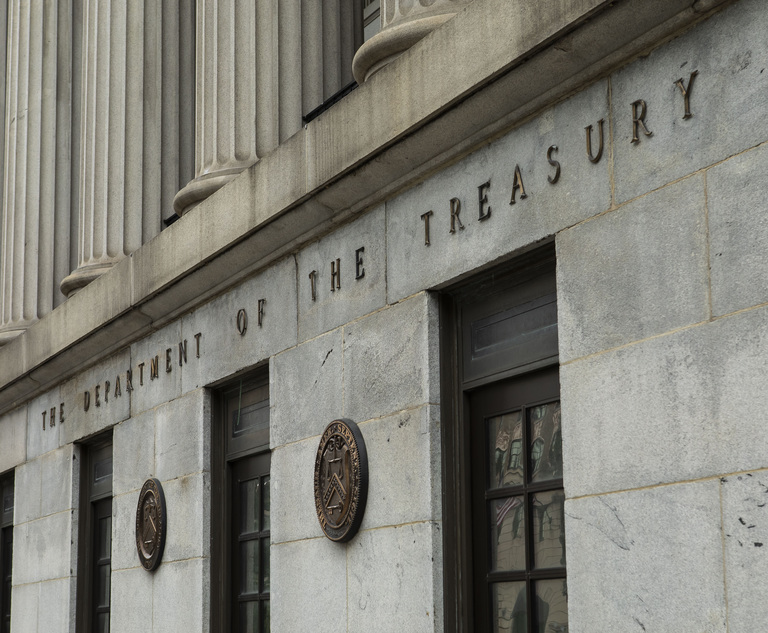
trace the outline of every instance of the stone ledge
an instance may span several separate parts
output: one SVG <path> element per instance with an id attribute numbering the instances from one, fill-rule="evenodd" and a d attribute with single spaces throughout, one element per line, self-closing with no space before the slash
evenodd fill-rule
<path id="1" fill-rule="evenodd" d="M 0 414 L 5 412 L 202 303 L 306 242 L 416 181 L 536 112 L 733 0 L 629 0 L 565 0 L 559 3 L 531 3 L 526 0 L 484 0 L 475 2 L 370 79 L 366 83 L 152 240 L 0 350 Z"/>

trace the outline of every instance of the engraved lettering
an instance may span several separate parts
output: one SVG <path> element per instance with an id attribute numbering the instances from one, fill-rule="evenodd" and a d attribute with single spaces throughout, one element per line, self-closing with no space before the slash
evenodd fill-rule
<path id="1" fill-rule="evenodd" d="M 166 361 L 165 365 L 166 373 L 170 373 L 172 370 L 172 348 L 167 348 L 166 351 Z"/>
<path id="2" fill-rule="evenodd" d="M 478 187 L 479 212 L 478 219 L 480 221 L 484 221 L 491 217 L 492 208 L 488 203 L 487 193 L 491 185 L 490 180 Z"/>
<path id="3" fill-rule="evenodd" d="M 458 226 L 461 231 L 465 228 L 461 221 L 460 217 L 461 207 L 461 201 L 457 198 L 451 198 L 450 203 L 450 215 L 451 227 L 449 233 L 454 234 L 456 231 L 456 222 L 458 222 Z"/>
<path id="4" fill-rule="evenodd" d="M 258 327 L 262 327 L 263 323 L 264 313 L 264 308 L 266 303 L 266 299 L 258 299 L 257 310 L 257 317 Z"/>
<path id="5" fill-rule="evenodd" d="M 203 333 L 198 333 L 194 335 L 196 342 L 196 358 L 200 358 L 200 341 L 202 334 Z"/>
<path id="6" fill-rule="evenodd" d="M 55 426 L 56 422 L 56 407 L 52 407 L 50 410 L 49 419 L 49 425 L 51 428 Z"/>
<path id="7" fill-rule="evenodd" d="M 314 270 L 309 273 L 309 277 L 311 286 L 311 297 L 313 302 L 316 301 L 316 282 L 317 272 L 318 271 Z"/>
<path id="8" fill-rule="evenodd" d="M 150 380 L 153 380 L 159 377 L 159 357 L 157 354 L 155 357 L 150 359 Z"/>
<path id="9" fill-rule="evenodd" d="M 516 204 L 516 195 L 519 190 L 520 193 L 520 198 L 523 199 L 527 198 L 527 195 L 525 191 L 521 171 L 519 165 L 516 165 L 514 173 L 514 178 L 510 203 L 510 205 Z"/>
<path id="10" fill-rule="evenodd" d="M 101 406 L 100 395 L 100 387 L 98 384 L 95 388 L 95 404 L 96 408 Z"/>
<path id="11" fill-rule="evenodd" d="M 698 74 L 698 70 L 694 70 L 690 75 L 687 88 L 684 84 L 683 78 L 678 79 L 675 83 L 679 88 L 682 93 L 684 100 L 684 105 L 685 111 L 683 119 L 688 119 L 693 116 L 690 109 L 690 95 L 694 81 L 694 80 Z"/>
<path id="12" fill-rule="evenodd" d="M 365 270 L 363 264 L 363 254 L 365 250 L 364 246 L 355 250 L 355 268 L 356 272 L 355 277 L 356 280 L 362 279 L 365 275 Z"/>
<path id="13" fill-rule="evenodd" d="M 181 341 L 178 346 L 179 350 L 179 366 L 181 367 L 185 363 L 187 363 L 187 341 L 185 338 L 182 343 Z"/>
<path id="14" fill-rule="evenodd" d="M 89 410 L 90 406 L 90 400 L 91 400 L 89 391 L 85 391 L 84 394 L 84 411 L 86 412 Z"/>
<path id="15" fill-rule="evenodd" d="M 331 292 L 335 292 L 335 289 L 340 289 L 340 258 L 336 258 L 335 262 L 331 261 Z"/>
<path id="16" fill-rule="evenodd" d="M 120 379 L 120 375 L 116 376 L 114 391 L 114 394 L 115 398 L 121 397 L 122 393 Z"/>
<path id="17" fill-rule="evenodd" d="M 126 391 L 129 392 L 133 391 L 132 380 L 132 370 L 128 369 L 126 373 Z"/>
<path id="18" fill-rule="evenodd" d="M 604 148 L 604 119 L 600 119 L 598 122 L 598 127 L 599 129 L 598 134 L 599 144 L 597 153 L 593 156 L 592 147 L 592 125 L 590 125 L 585 128 L 586 132 L 586 149 L 589 160 L 593 163 L 598 163 L 602 156 Z"/>
<path id="19" fill-rule="evenodd" d="M 552 175 L 548 175 L 548 182 L 551 184 L 556 184 L 560 177 L 561 171 L 561 167 L 560 163 L 552 158 L 552 153 L 558 151 L 558 147 L 555 145 L 553 145 L 548 148 L 547 154 L 547 158 L 549 165 L 555 167 L 555 173 Z"/>
<path id="20" fill-rule="evenodd" d="M 64 421 L 64 402 L 60 403 L 59 416 L 59 424 L 62 424 Z"/>
<path id="21" fill-rule="evenodd" d="M 637 100 L 630 105 L 632 105 L 633 123 L 633 134 L 632 143 L 639 143 L 639 138 L 638 133 L 641 126 L 644 133 L 648 137 L 652 136 L 652 132 L 647 128 L 645 120 L 647 113 L 647 106 L 644 100 Z"/>
<path id="22" fill-rule="evenodd" d="M 430 241 L 429 220 L 432 215 L 433 215 L 433 211 L 431 210 L 419 216 L 424 221 L 425 233 L 425 245 L 428 246 L 430 245 Z"/>
<path id="23" fill-rule="evenodd" d="M 139 374 L 140 382 L 140 386 L 143 386 L 143 369 L 145 365 L 145 363 L 141 363 L 138 365 L 140 376 Z"/>
<path id="24" fill-rule="evenodd" d="M 44 431 L 46 428 L 46 420 L 47 410 L 42 412 L 42 427 Z"/>
<path id="25" fill-rule="evenodd" d="M 245 309 L 241 308 L 238 312 L 236 318 L 236 325 L 237 329 L 241 336 L 245 335 L 247 328 L 247 313 Z"/>
<path id="26" fill-rule="evenodd" d="M 105 403 L 108 403 L 108 399 L 110 387 L 111 385 L 110 381 L 105 381 L 104 396 Z"/>

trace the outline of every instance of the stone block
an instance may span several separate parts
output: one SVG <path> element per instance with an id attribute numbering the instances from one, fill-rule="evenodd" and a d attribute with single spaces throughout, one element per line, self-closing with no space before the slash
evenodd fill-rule
<path id="1" fill-rule="evenodd" d="M 133 370 L 133 388 L 130 399 L 130 415 L 135 415 L 179 397 L 182 392 L 182 376 L 183 368 L 178 367 L 179 344 L 183 342 L 181 321 L 176 321 L 131 345 L 130 354 L 130 366 Z M 195 362 L 194 346 L 195 342 L 193 338 L 187 342 L 188 360 Z M 152 370 L 156 365 L 156 372 Z M 123 371 L 128 368 L 127 364 Z"/>
<path id="2" fill-rule="evenodd" d="M 60 437 L 61 425 L 59 420 L 62 400 L 61 388 L 57 387 L 47 393 L 36 398 L 27 404 L 27 458 L 32 459 L 60 447 Z M 55 426 L 50 426 L 50 414 L 52 409 L 55 414 Z M 43 414 L 45 414 L 45 424 L 43 427 Z"/>
<path id="3" fill-rule="evenodd" d="M 558 274 L 558 313 L 560 361 L 566 361 L 708 319 L 708 264 L 706 254 L 706 232 L 703 177 L 695 176 L 562 233 L 557 238 Z"/>
<path id="4" fill-rule="evenodd" d="M 41 469 L 41 517 L 77 508 L 79 504 L 78 494 L 72 494 L 80 489 L 77 483 L 80 475 L 80 462 L 74 458 L 73 445 L 67 445 L 59 449 L 48 453 L 40 457 Z"/>
<path id="5" fill-rule="evenodd" d="M 11 598 L 12 604 L 11 633 L 38 633 L 38 619 L 40 615 L 40 587 L 39 583 L 31 583 L 33 584 L 17 585 L 13 585 Z"/>
<path id="6" fill-rule="evenodd" d="M 348 631 L 376 631 L 380 633 L 398 633 L 404 631 L 411 633 L 442 631 L 442 540 L 438 523 L 418 523 L 399 527 L 379 529 L 362 532 L 350 542 L 348 554 Z"/>
<path id="7" fill-rule="evenodd" d="M 111 565 L 113 571 L 136 568 L 141 566 L 136 547 L 135 529 L 136 521 L 136 512 L 139 496 L 138 490 L 113 496 L 112 501 L 112 554 Z"/>
<path id="8" fill-rule="evenodd" d="M 568 227 L 611 207 L 608 86 L 604 80 L 542 113 L 537 119 L 525 124 L 387 202 L 387 298 L 390 303 L 422 290 L 448 282 L 492 261 L 507 257 Z M 599 162 L 591 163 L 586 154 L 586 126 L 593 125 L 593 157 L 598 152 L 598 122 L 604 118 L 604 152 Z M 461 226 L 456 220 L 451 234 L 451 201 L 454 197 L 459 201 Z M 557 171 L 548 161 L 548 148 L 555 145 L 551 159 L 560 163 L 560 177 L 554 185 L 548 181 Z M 483 212 L 490 206 L 490 217 L 480 221 L 480 194 L 488 199 Z M 430 245 L 425 246 L 425 221 L 421 216 L 429 211 Z M 514 189 L 517 165 L 523 189 Z M 490 183 L 489 189 L 479 190 L 483 183 Z M 513 190 L 516 202 L 511 204 Z"/>
<path id="9" fill-rule="evenodd" d="M 764 377 L 768 372 L 768 309 L 760 308 L 561 366 L 564 476 L 566 494 L 571 497 L 725 474 L 768 467 L 768 437 L 761 412 L 768 410 L 768 393 L 764 388 Z"/>
<path id="10" fill-rule="evenodd" d="M 764 34 L 768 28 L 768 17 L 760 0 L 745 0 L 723 10 L 716 19 L 705 22 L 617 72 L 611 76 L 614 150 L 615 161 L 614 172 L 616 202 L 621 203 L 758 144 L 768 139 L 768 119 L 761 104 L 768 79 L 763 72 L 768 64 L 768 46 Z M 644 100 L 647 106 L 646 125 L 653 135 L 648 137 L 640 130 L 638 143 L 633 143 L 633 102 Z M 690 110 L 693 116 L 686 120 L 683 93 L 675 83 L 679 78 L 689 87 L 690 74 L 699 71 L 690 90 Z"/>
<path id="11" fill-rule="evenodd" d="M 0 452 L 0 474 L 21 464 L 26 460 L 27 438 L 27 406 L 22 406 L 4 415 L 0 420 L 0 444 L 3 448 Z"/>
<path id="12" fill-rule="evenodd" d="M 182 337 L 188 341 L 188 361 L 182 369 L 182 389 L 183 393 L 209 384 L 260 363 L 279 351 L 295 345 L 297 340 L 296 301 L 296 270 L 293 258 L 289 257 L 186 316 L 182 320 Z M 244 334 L 239 333 L 237 319 L 240 309 L 245 310 L 247 317 L 247 327 Z M 200 358 L 196 357 L 196 334 L 200 334 Z M 259 327 L 259 309 L 261 299 L 262 319 Z"/>
<path id="13" fill-rule="evenodd" d="M 718 481 L 710 481 L 662 487 L 566 501 L 566 538 L 568 574 L 569 630 L 593 633 L 614 633 L 618 631 L 699 631 L 709 633 L 726 633 L 726 622 Z"/>
<path id="14" fill-rule="evenodd" d="M 154 572 L 153 597 L 153 605 L 157 605 L 153 610 L 153 619 L 154 631 L 207 631 L 210 622 L 209 563 L 208 559 L 193 559 L 184 561 L 164 563 Z"/>
<path id="15" fill-rule="evenodd" d="M 270 369 L 270 443 L 274 447 L 311 437 L 320 436 L 329 422 L 341 417 L 343 390 L 342 350 L 343 346 L 342 331 L 338 329 L 281 353 L 273 358 Z"/>
<path id="16" fill-rule="evenodd" d="M 764 572 L 768 561 L 768 471 L 758 471 L 721 479 L 723 510 L 723 529 L 725 541 L 725 566 L 728 607 L 728 622 L 730 631 L 757 631 L 762 629 L 768 619 L 768 610 L 764 598 L 768 589 L 768 579 Z"/>
<path id="17" fill-rule="evenodd" d="M 210 436 L 211 410 L 210 393 L 204 389 L 199 389 L 156 408 L 155 420 L 155 454 L 156 476 L 161 482 L 210 469 Z"/>
<path id="18" fill-rule="evenodd" d="M 79 373 L 77 377 L 61 385 L 61 400 L 65 406 L 65 420 L 59 427 L 61 445 L 85 439 L 109 428 L 129 417 L 131 409 L 131 395 L 126 388 L 126 371 L 131 368 L 130 350 L 126 348 L 116 354 L 84 371 Z M 120 381 L 120 396 L 115 395 L 118 377 Z M 35 413 L 34 408 L 30 408 L 31 417 L 40 417 L 40 413 Z M 85 401 L 88 397 L 90 407 L 85 411 Z M 110 384 L 107 390 L 107 380 Z"/>
<path id="19" fill-rule="evenodd" d="M 14 483 L 14 524 L 16 525 L 37 519 L 42 516 L 42 460 L 39 458 L 34 460 L 30 460 L 16 468 Z"/>
<path id="20" fill-rule="evenodd" d="M 768 265 L 765 254 L 768 250 L 768 208 L 768 188 L 765 183 L 764 175 L 768 169 L 768 148 L 764 146 L 733 158 L 707 171 L 707 188 L 710 238 L 710 256 L 713 314 L 717 316 L 763 303 L 768 302 Z"/>
<path id="21" fill-rule="evenodd" d="M 360 427 L 366 444 L 369 463 L 369 482 L 368 499 L 361 529 L 395 525 L 412 522 L 441 519 L 440 407 L 424 406 L 389 417 L 363 423 Z"/>
<path id="22" fill-rule="evenodd" d="M 74 605 L 77 580 L 73 577 L 66 578 L 46 581 L 38 584 L 40 595 L 40 604 L 43 605 L 38 615 L 38 633 L 69 633 L 75 630 L 75 614 Z M 12 613 L 12 620 L 16 615 L 15 609 Z"/>
<path id="23" fill-rule="evenodd" d="M 335 633 L 348 630 L 346 625 L 347 603 L 347 548 L 323 537 L 296 542 L 272 545 L 270 558 L 271 576 L 271 631 L 312 631 L 318 633 Z"/>
<path id="24" fill-rule="evenodd" d="M 111 633 L 134 633 L 138 631 L 153 631 L 153 592 L 154 576 L 141 567 L 132 569 L 116 570 L 113 566 L 111 580 L 112 595 L 111 604 L 111 618 L 110 629 Z M 162 608 L 162 604 L 158 604 L 158 608 Z"/>
<path id="25" fill-rule="evenodd" d="M 438 311 L 436 298 L 425 292 L 344 327 L 344 415 L 357 423 L 427 403 L 439 401 Z"/>
<path id="26" fill-rule="evenodd" d="M 272 451 L 270 471 L 271 505 L 271 543 L 279 543 L 310 538 L 324 537 L 316 514 L 314 498 L 314 466 L 319 437 L 277 448 Z"/>
<path id="27" fill-rule="evenodd" d="M 207 472 L 191 476 L 183 477 L 162 483 L 168 512 L 168 529 L 163 560 L 167 562 L 207 556 L 210 552 L 210 499 L 211 493 L 210 476 Z"/>
<path id="28" fill-rule="evenodd" d="M 312 338 L 380 308 L 386 304 L 386 250 L 384 205 L 356 218 L 353 223 L 346 225 L 304 248 L 298 255 L 298 298 L 299 340 L 303 341 Z M 313 301 L 311 275 L 314 271 L 315 298 Z M 338 274 L 333 276 L 338 261 Z"/>
<path id="29" fill-rule="evenodd" d="M 71 549 L 74 536 L 71 529 L 71 511 L 54 514 L 32 521 L 14 526 L 13 583 L 22 584 L 67 577 L 70 575 Z"/>
<path id="30" fill-rule="evenodd" d="M 140 490 L 146 480 L 151 477 L 155 476 L 155 426 L 156 410 L 153 409 L 123 421 L 114 428 L 113 437 L 113 494 L 117 496 L 126 492 Z"/>

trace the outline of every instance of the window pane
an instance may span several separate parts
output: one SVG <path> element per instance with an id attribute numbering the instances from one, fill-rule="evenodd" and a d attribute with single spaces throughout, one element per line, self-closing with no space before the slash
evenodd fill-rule
<path id="1" fill-rule="evenodd" d="M 529 412 L 531 449 L 530 458 L 531 477 L 532 481 L 541 481 L 562 478 L 562 450 L 560 401 L 531 408 Z"/>
<path id="2" fill-rule="evenodd" d="M 537 633 L 567 633 L 568 629 L 567 604 L 567 588 L 565 579 L 555 579 L 553 580 L 539 581 L 535 583 L 537 620 L 535 629 Z"/>
<path id="3" fill-rule="evenodd" d="M 270 539 L 268 537 L 261 540 L 261 544 L 262 550 L 261 554 L 262 570 L 262 592 L 267 593 L 270 589 Z"/>
<path id="4" fill-rule="evenodd" d="M 113 461 L 111 455 L 103 459 L 94 462 L 93 484 L 99 482 L 107 478 L 111 477 L 113 470 Z"/>
<path id="5" fill-rule="evenodd" d="M 513 583 L 498 583 L 491 586 L 491 632 L 496 633 L 527 633 L 527 612 L 525 582 L 515 582 Z"/>
<path id="6" fill-rule="evenodd" d="M 261 631 L 264 633 L 269 633 L 270 629 L 270 601 L 265 601 L 261 603 L 262 623 L 262 627 Z"/>
<path id="7" fill-rule="evenodd" d="M 110 603 L 110 583 L 111 567 L 108 565 L 100 565 L 97 569 L 98 581 L 98 586 L 97 590 L 98 594 L 98 607 L 109 607 Z"/>
<path id="8" fill-rule="evenodd" d="M 494 417 L 488 420 L 489 456 L 490 471 L 489 476 L 489 484 L 490 488 L 523 484 L 522 445 L 522 422 L 521 411 L 511 413 Z"/>
<path id="9" fill-rule="evenodd" d="M 262 478 L 263 509 L 263 517 L 262 530 L 266 531 L 270 530 L 270 477 L 268 475 Z"/>
<path id="10" fill-rule="evenodd" d="M 241 493 L 241 525 L 240 530 L 241 534 L 253 533 L 259 531 L 260 500 L 260 488 L 258 478 L 240 483 Z"/>
<path id="11" fill-rule="evenodd" d="M 267 429 L 269 426 L 269 401 L 265 400 L 260 402 L 234 410 L 232 414 L 232 436 L 237 437 L 250 432 Z"/>
<path id="12" fill-rule="evenodd" d="M 259 539 L 241 542 L 241 594 L 258 593 L 259 589 Z"/>
<path id="13" fill-rule="evenodd" d="M 533 532 L 532 537 L 533 543 L 535 568 L 565 567 L 564 495 L 562 490 L 547 492 L 538 493 L 532 497 L 532 504 Z"/>
<path id="14" fill-rule="evenodd" d="M 99 560 L 110 559 L 111 553 L 111 517 L 106 517 L 98 520 L 98 556 Z"/>
<path id="15" fill-rule="evenodd" d="M 257 601 L 241 603 L 240 608 L 240 631 L 243 633 L 258 633 L 261 631 L 258 627 L 259 619 L 258 615 L 259 609 L 259 604 Z"/>
<path id="16" fill-rule="evenodd" d="M 508 498 L 496 499 L 489 502 L 490 514 L 491 570 L 516 570 L 525 569 L 525 519 L 523 497 L 510 497 Z"/>
<path id="17" fill-rule="evenodd" d="M 97 633 L 109 633 L 109 613 L 97 614 Z"/>

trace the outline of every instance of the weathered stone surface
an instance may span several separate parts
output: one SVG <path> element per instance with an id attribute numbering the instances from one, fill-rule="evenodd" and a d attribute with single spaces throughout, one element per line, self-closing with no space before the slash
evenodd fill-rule
<path id="1" fill-rule="evenodd" d="M 37 582 L 32 584 L 20 585 L 17 584 L 12 587 L 12 602 L 13 616 L 11 622 L 11 633 L 38 633 L 38 620 L 40 613 L 40 586 Z"/>
<path id="2" fill-rule="evenodd" d="M 62 385 L 60 394 L 65 406 L 65 422 L 59 426 L 61 445 L 87 438 L 109 428 L 130 416 L 132 394 L 127 392 L 125 382 L 126 372 L 131 366 L 130 353 L 127 348 L 81 373 L 75 378 Z M 115 391 L 118 375 L 120 378 L 122 395 L 116 398 Z M 90 404 L 88 411 L 84 411 L 85 392 L 89 392 Z M 108 397 L 106 394 L 106 381 L 110 382 Z M 97 385 L 99 389 L 98 400 L 95 393 Z"/>
<path id="3" fill-rule="evenodd" d="M 766 200 L 768 192 L 764 176 L 768 168 L 768 149 L 764 146 L 733 158 L 707 171 L 707 186 L 710 240 L 710 256 L 713 315 L 718 316 L 768 301 L 768 261 L 764 255 L 768 250 L 768 218 Z"/>
<path id="4" fill-rule="evenodd" d="M 40 458 L 41 466 L 41 517 L 79 507 L 79 495 L 73 493 L 73 487 L 75 493 L 79 490 L 78 482 L 80 473 L 80 462 L 74 459 L 74 447 L 70 444 L 44 455 Z"/>
<path id="5" fill-rule="evenodd" d="M 298 294 L 299 340 L 307 340 L 384 306 L 386 302 L 386 250 L 384 205 L 382 205 L 331 234 L 309 245 L 298 254 Z M 315 301 L 312 297 L 312 286 L 309 274 L 315 272 Z M 332 263 L 334 272 L 339 259 L 339 274 L 332 278 Z M 356 253 L 362 247 L 364 251 Z"/>
<path id="6" fill-rule="evenodd" d="M 69 577 L 44 582 L 36 585 L 40 592 L 40 604 L 44 606 L 38 615 L 38 633 L 69 633 L 75 629 L 75 613 L 72 607 L 76 596 L 76 577 Z M 12 607 L 12 621 L 16 616 L 17 611 Z"/>
<path id="7" fill-rule="evenodd" d="M 714 19 L 708 21 L 612 75 L 612 111 L 614 124 L 615 196 L 619 204 L 760 143 L 768 138 L 768 121 L 760 104 L 768 81 L 763 71 L 768 64 L 768 46 L 764 34 L 768 28 L 768 17 L 760 0 L 743 0 L 726 9 Z M 654 134 L 649 137 L 639 130 L 640 143 L 633 144 L 632 103 L 641 99 L 647 103 L 647 128 Z M 674 83 L 681 78 L 688 87 L 692 71 L 699 71 L 690 92 L 691 119 L 683 119 L 685 112 L 682 92 Z"/>
<path id="8" fill-rule="evenodd" d="M 361 529 L 402 524 L 411 522 L 441 519 L 441 473 L 439 428 L 440 422 L 439 407 L 424 406 L 389 417 L 364 423 L 360 427 L 365 440 L 369 463 L 369 484 L 367 505 Z"/>
<path id="9" fill-rule="evenodd" d="M 182 370 L 182 393 L 204 386 L 268 359 L 272 355 L 296 344 L 297 336 L 296 305 L 296 268 L 293 258 L 289 257 L 262 273 L 248 280 L 233 290 L 184 317 L 182 321 L 182 338 L 188 340 L 187 361 Z M 237 316 L 240 309 L 245 309 L 247 316 L 247 328 L 242 336 L 237 329 Z M 196 358 L 196 341 L 194 336 L 200 332 L 200 358 Z M 259 300 L 267 301 L 262 306 L 262 326 L 259 326 Z M 174 360 L 178 362 L 178 350 L 176 350 Z"/>
<path id="10" fill-rule="evenodd" d="M 346 630 L 347 594 L 347 549 L 323 537 L 297 542 L 271 545 L 271 591 L 275 598 L 271 603 L 271 626 L 273 631 L 311 631 L 321 633 L 336 633 L 340 630 Z M 300 604 L 303 608 L 295 608 Z"/>
<path id="11" fill-rule="evenodd" d="M 611 207 L 608 91 L 606 82 L 599 82 L 583 92 L 545 112 L 537 118 L 387 202 L 388 301 L 394 301 L 453 279 L 489 262 L 511 254 L 582 220 Z M 594 165 L 587 157 L 585 126 L 593 125 L 592 144 L 594 156 L 598 150 L 598 122 L 604 118 L 604 152 L 600 161 Z M 479 187 L 489 181 L 491 186 L 484 192 L 491 210 L 490 217 L 480 222 Z M 551 185 L 547 177 L 554 177 L 556 169 L 547 161 L 547 150 L 552 145 L 559 147 L 550 157 L 561 164 L 560 179 Z M 457 221 L 451 234 L 451 198 L 457 198 L 461 204 L 460 218 L 463 230 Z M 510 205 L 518 165 L 524 190 L 515 190 L 515 205 Z M 430 245 L 425 247 L 425 222 L 421 216 L 430 211 Z"/>
<path id="12" fill-rule="evenodd" d="M 342 330 L 338 329 L 279 354 L 272 359 L 270 370 L 270 443 L 274 447 L 310 437 L 319 436 L 330 422 L 341 417 L 343 392 Z"/>
<path id="13" fill-rule="evenodd" d="M 696 176 L 559 234 L 557 241 L 558 271 L 558 313 L 560 358 L 561 362 L 641 339 L 708 319 L 708 280 L 703 178 Z"/>
<path id="14" fill-rule="evenodd" d="M 110 631 L 114 633 L 133 633 L 137 631 L 153 631 L 153 584 L 154 576 L 141 567 L 123 570 L 117 570 L 113 567 L 111 576 L 112 596 L 110 609 L 111 615 Z M 163 608 L 160 602 L 157 608 Z M 141 608 L 136 607 L 141 604 Z"/>
<path id="15" fill-rule="evenodd" d="M 566 522 L 568 573 L 569 630 L 581 633 L 614 633 L 618 631 L 700 631 L 708 633 L 726 633 L 726 622 L 718 481 L 701 482 L 566 501 Z"/>
<path id="16" fill-rule="evenodd" d="M 423 293 L 344 327 L 344 415 L 354 421 L 359 422 L 423 404 L 439 401 L 438 352 L 438 311 L 435 297 Z"/>
<path id="17" fill-rule="evenodd" d="M 177 321 L 133 344 L 130 351 L 130 365 L 124 364 L 123 373 L 130 366 L 133 370 L 133 389 L 130 399 L 130 414 L 135 415 L 181 396 L 182 390 L 182 375 L 183 369 L 178 366 L 179 343 L 183 341 L 181 330 L 181 321 Z M 157 361 L 157 376 L 153 378 L 152 367 L 155 357 Z M 194 340 L 190 340 L 187 345 L 194 348 Z M 193 352 L 191 361 L 195 361 Z"/>
<path id="18" fill-rule="evenodd" d="M 163 482 L 179 477 L 210 469 L 210 433 L 211 415 L 210 392 L 204 389 L 199 389 L 158 407 L 155 416 L 155 453 L 156 477 Z"/>
<path id="19" fill-rule="evenodd" d="M 113 494 L 117 496 L 127 492 L 140 490 L 146 480 L 155 475 L 155 433 L 156 411 L 153 409 L 128 419 L 115 426 L 113 434 Z"/>
<path id="20" fill-rule="evenodd" d="M 270 479 L 271 517 L 271 537 L 273 544 L 310 538 L 324 537 L 316 514 L 314 498 L 314 470 L 315 458 L 320 436 L 274 449 L 271 456 Z"/>
<path id="21" fill-rule="evenodd" d="M 111 566 L 113 571 L 140 567 L 146 573 L 139 560 L 136 546 L 135 529 L 136 512 L 139 496 L 138 490 L 113 496 L 112 503 L 113 526 L 112 531 L 112 553 Z"/>
<path id="22" fill-rule="evenodd" d="M 379 529 L 362 532 L 350 542 L 348 553 L 348 619 L 350 631 L 376 631 L 380 633 L 394 633 L 404 631 L 411 633 L 442 631 L 442 541 L 438 523 L 418 523 L 399 527 Z"/>
<path id="23" fill-rule="evenodd" d="M 153 623 L 155 631 L 206 631 L 210 620 L 209 563 L 208 559 L 192 559 L 189 560 L 162 564 L 154 573 L 153 596 L 153 605 L 157 605 L 153 610 Z"/>
<path id="24" fill-rule="evenodd" d="M 70 551 L 73 535 L 71 529 L 71 512 L 65 511 L 43 517 L 43 518 L 20 524 L 14 526 L 13 584 L 22 584 L 68 577 L 70 573 Z"/>
<path id="25" fill-rule="evenodd" d="M 728 607 L 728 623 L 730 631 L 757 631 L 764 627 L 768 617 L 768 610 L 764 598 L 768 589 L 768 580 L 765 573 L 768 543 L 768 471 L 758 471 L 721 479 L 723 510 L 723 529 L 725 541 L 725 558 Z"/>
<path id="26" fill-rule="evenodd" d="M 0 444 L 3 448 L 0 452 L 0 472 L 4 472 L 21 464 L 26 460 L 27 438 L 27 407 L 23 406 L 3 416 L 0 420 Z"/>
<path id="27" fill-rule="evenodd" d="M 28 461 L 15 469 L 14 492 L 14 521 L 16 525 L 37 519 L 42 516 L 42 459 L 37 459 Z"/>
<path id="28" fill-rule="evenodd" d="M 768 410 L 768 394 L 764 387 L 764 377 L 768 372 L 768 310 L 761 308 L 561 366 L 564 478 L 567 495 L 571 497 L 768 467 L 768 441 L 761 412 Z"/>
<path id="29" fill-rule="evenodd" d="M 168 527 L 163 562 L 208 556 L 210 548 L 210 476 L 207 472 L 191 476 L 182 477 L 163 483 L 168 515 Z"/>

